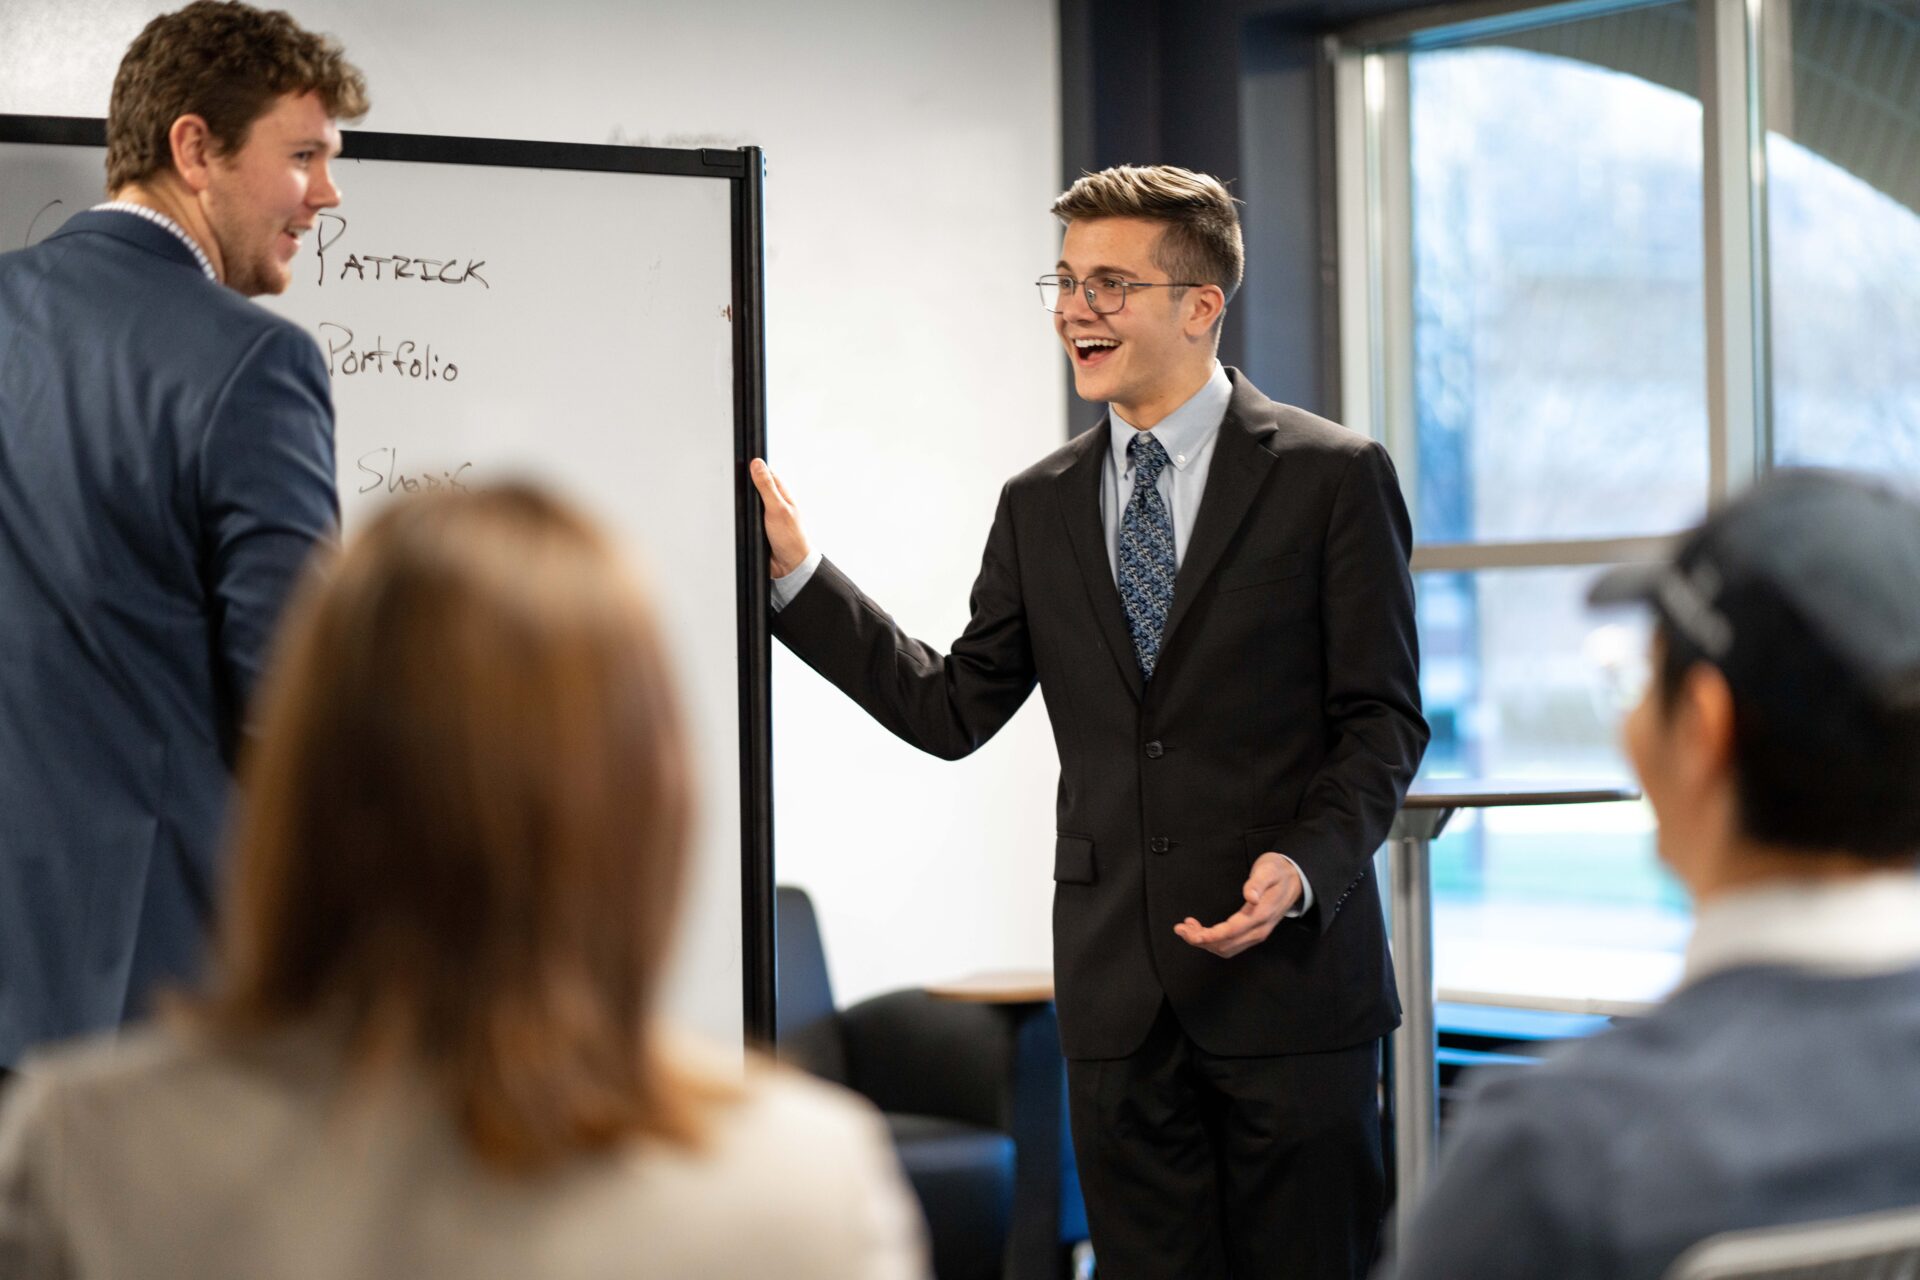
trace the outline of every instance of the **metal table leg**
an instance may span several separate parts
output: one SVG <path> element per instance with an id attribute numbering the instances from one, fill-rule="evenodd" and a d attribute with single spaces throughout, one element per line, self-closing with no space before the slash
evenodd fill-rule
<path id="1" fill-rule="evenodd" d="M 1393 1230 L 1395 1240 L 1408 1222 L 1430 1175 L 1437 1142 L 1437 1083 L 1430 860 L 1430 844 L 1453 814 L 1451 809 L 1403 810 L 1391 832 L 1389 856 L 1391 945 L 1397 985 L 1403 1009 L 1401 1028 L 1392 1036 L 1396 1188 Z"/>

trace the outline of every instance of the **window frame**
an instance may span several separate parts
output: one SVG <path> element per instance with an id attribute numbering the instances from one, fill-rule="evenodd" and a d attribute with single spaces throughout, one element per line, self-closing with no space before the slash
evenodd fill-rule
<path id="1" fill-rule="evenodd" d="M 1339 395 L 1336 417 L 1387 445 L 1409 494 L 1417 492 L 1418 454 L 1415 437 L 1409 55 L 1518 31 L 1664 4 L 1671 0 L 1569 0 L 1550 4 L 1504 3 L 1459 6 L 1359 24 L 1326 41 L 1335 160 L 1330 217 L 1336 229 Z M 1708 441 L 1707 508 L 1717 508 L 1759 478 L 1771 466 L 1770 331 L 1766 268 L 1765 69 L 1768 7 L 1787 0 L 1694 0 L 1700 30 Z M 1415 543 L 1412 572 L 1592 566 L 1659 559 L 1682 530 L 1661 535 L 1612 538 Z"/>

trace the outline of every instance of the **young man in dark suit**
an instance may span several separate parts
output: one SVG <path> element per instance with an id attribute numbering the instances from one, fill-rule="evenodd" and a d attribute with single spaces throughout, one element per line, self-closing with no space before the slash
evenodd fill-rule
<path id="1" fill-rule="evenodd" d="M 1878 483 L 1830 472 L 1781 472 L 1713 516 L 1664 563 L 1618 569 L 1595 585 L 1594 602 L 1643 601 L 1656 617 L 1649 688 L 1624 723 L 1623 741 L 1657 820 L 1658 855 L 1691 891 L 1697 912 L 1679 990 L 1657 1010 L 1573 1046 L 1548 1064 L 1479 1080 L 1464 1105 L 1429 1194 L 1401 1242 L 1396 1280 L 1531 1280 L 1659 1280 L 1696 1241 L 1721 1233 L 1920 1206 L 1920 681 L 1920 501 Z M 1860 1272 L 1784 1266 L 1779 1274 Z"/>
<path id="2" fill-rule="evenodd" d="M 328 167 L 341 146 L 337 121 L 366 111 L 365 84 L 332 43 L 299 28 L 287 15 L 206 0 L 152 20 L 128 49 L 116 77 L 108 122 L 107 203 L 77 215 L 41 244 L 0 257 L 0 816 L 0 1071 L 35 1043 L 113 1026 L 142 1012 L 155 985 L 194 976 L 218 881 L 216 850 L 244 708 L 285 596 L 311 550 L 337 523 L 330 392 L 324 362 L 311 336 L 246 299 L 286 289 L 300 238 L 339 197 Z"/>
<path id="3" fill-rule="evenodd" d="M 1055 980 L 1075 1145 L 1101 1277 L 1359 1277 L 1371 1262 L 1383 1192 L 1376 1096 L 1379 1040 L 1399 1019 L 1371 862 L 1423 751 L 1406 510 L 1384 449 L 1351 431 L 1267 398 L 1214 358 L 1221 322 L 1243 268 L 1235 204 L 1216 180 L 1173 167 L 1113 169 L 1083 178 L 1053 206 L 1066 227 L 1059 264 L 1039 285 L 1081 396 L 1108 404 L 1108 418 L 1007 483 L 973 590 L 971 622 L 946 655 L 911 638 L 806 541 L 793 503 L 763 462 L 754 466 L 773 554 L 776 635 L 906 742 L 950 759 L 977 749 L 1042 686 L 1061 762 L 1054 881 Z"/>

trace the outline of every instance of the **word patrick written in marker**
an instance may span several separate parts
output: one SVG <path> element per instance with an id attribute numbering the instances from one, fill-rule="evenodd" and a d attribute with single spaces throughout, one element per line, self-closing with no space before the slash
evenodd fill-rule
<path id="1" fill-rule="evenodd" d="M 371 373 L 386 373 L 412 380 L 454 382 L 460 377 L 459 365 L 433 352 L 432 344 L 420 345 L 410 339 L 386 349 L 379 335 L 371 347 L 356 348 L 354 332 L 345 326 L 330 322 L 319 322 L 326 349 L 329 374 L 345 377 Z"/>
<path id="2" fill-rule="evenodd" d="M 486 259 L 466 258 L 439 259 L 391 254 L 348 253 L 333 278 L 340 280 L 351 278 L 362 281 L 408 280 L 455 285 L 475 282 L 490 291 L 491 285 L 479 270 L 486 265 Z M 347 220 L 337 215 L 320 214 L 317 249 L 318 271 L 317 285 L 324 286 L 329 274 L 327 263 L 328 251 L 346 232 Z"/>
<path id="3" fill-rule="evenodd" d="M 383 490 L 390 494 L 440 490 L 444 489 L 468 492 L 463 478 L 473 465 L 470 461 L 461 462 L 457 467 L 435 471 L 406 472 L 401 469 L 398 448 L 382 447 L 370 451 L 358 457 L 356 465 L 363 478 L 356 492 L 362 494 Z"/>

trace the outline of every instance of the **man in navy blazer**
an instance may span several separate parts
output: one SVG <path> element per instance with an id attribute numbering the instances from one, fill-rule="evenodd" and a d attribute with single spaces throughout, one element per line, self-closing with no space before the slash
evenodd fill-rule
<path id="1" fill-rule="evenodd" d="M 114 1026 L 142 1012 L 156 986 L 195 976 L 219 880 L 217 850 L 245 708 L 285 598 L 313 547 L 337 525 L 330 391 L 324 362 L 312 337 L 247 299 L 284 290 L 300 236 L 339 198 L 327 167 L 341 146 L 336 120 L 365 113 L 365 84 L 337 47 L 278 13 L 205 0 L 151 21 L 130 47 L 116 75 L 108 125 L 108 203 L 77 215 L 41 244 L 0 257 L 0 1074 L 35 1043 Z"/>

